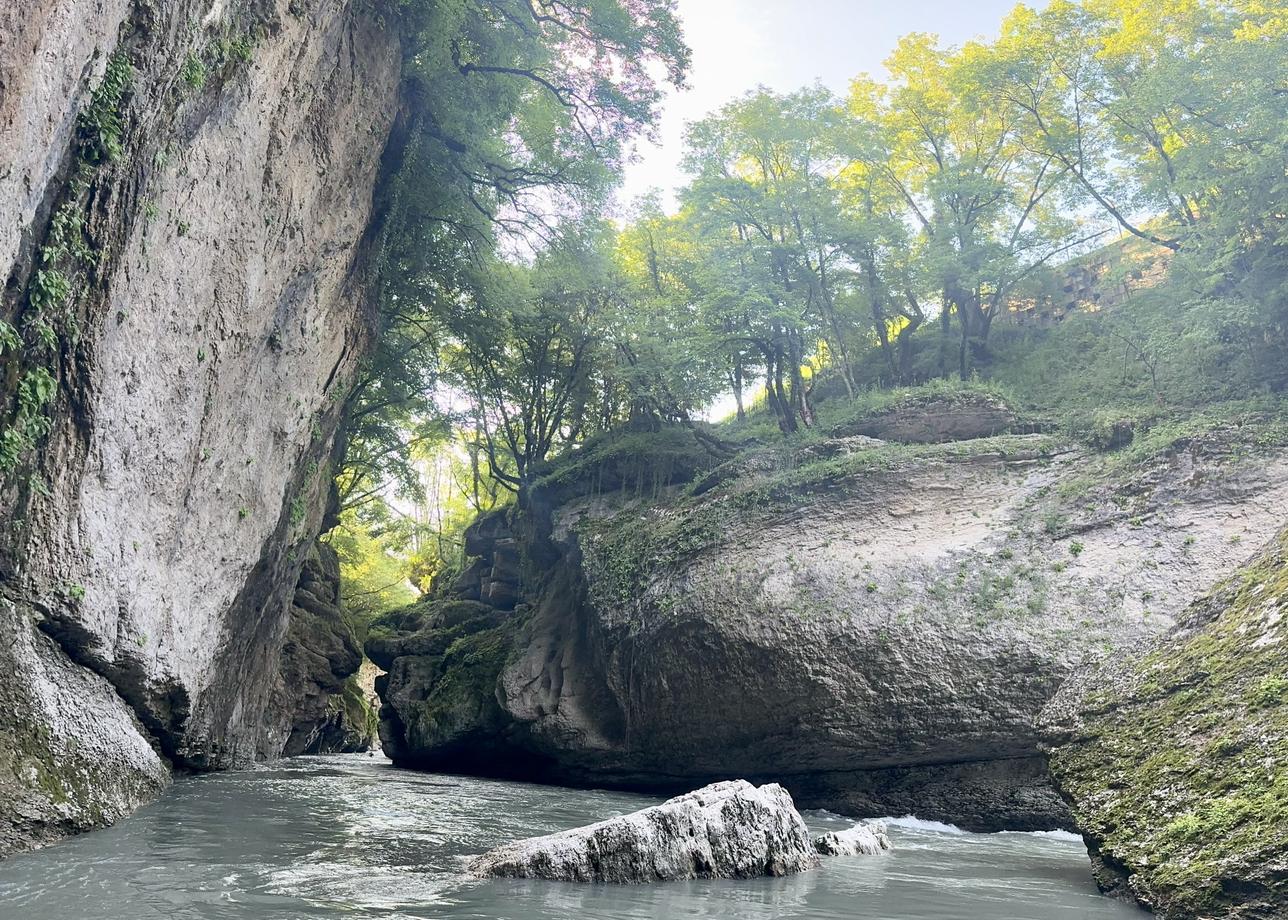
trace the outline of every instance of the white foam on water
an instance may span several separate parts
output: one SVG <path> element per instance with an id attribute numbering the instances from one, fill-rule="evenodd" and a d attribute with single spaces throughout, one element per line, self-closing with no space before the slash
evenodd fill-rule
<path id="1" fill-rule="evenodd" d="M 954 825 L 941 822 L 927 820 L 918 818 L 912 815 L 907 815 L 903 817 L 885 817 L 876 820 L 880 823 L 884 823 L 889 827 L 897 827 L 910 830 L 956 835 L 964 835 L 968 832 Z"/>
<path id="2" fill-rule="evenodd" d="M 1005 834 L 1013 834 L 1055 840 L 1065 842 L 1083 843 L 1082 837 L 1073 833 L 1061 830 L 1050 830 L 1048 831 L 1035 831 L 1027 832 L 1009 831 L 1001 832 Z"/>
<path id="3" fill-rule="evenodd" d="M 880 818 L 875 820 L 889 826 L 910 830 L 953 835 L 966 835 L 970 832 L 951 824 L 918 818 L 912 815 L 908 815 L 899 818 L 891 817 Z M 1082 839 L 1079 835 L 1061 830 L 1046 830 L 1042 831 L 1001 831 L 1000 835 L 1015 835 L 1054 840 L 1064 842 L 1083 843 Z"/>

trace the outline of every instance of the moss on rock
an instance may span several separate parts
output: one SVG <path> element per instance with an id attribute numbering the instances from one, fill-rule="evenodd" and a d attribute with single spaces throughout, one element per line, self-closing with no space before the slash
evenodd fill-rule
<path id="1" fill-rule="evenodd" d="M 1125 665 L 1100 691 L 1087 695 L 1068 730 L 1067 741 L 1052 752 L 1051 768 L 1098 860 L 1097 874 L 1104 889 L 1122 888 L 1165 918 L 1263 918 L 1288 916 L 1288 673 L 1288 533 L 1285 529 L 1256 560 L 1194 607 L 1183 629 L 1142 660 Z"/>
<path id="2" fill-rule="evenodd" d="M 496 684 L 513 651 L 517 623 L 513 616 L 478 602 L 438 598 L 392 612 L 374 623 L 366 645 L 368 656 L 389 673 L 376 681 L 384 703 L 382 733 L 387 754 L 397 763 L 439 768 L 454 767 L 453 757 L 479 757 L 481 741 L 496 733 L 504 718 L 496 698 Z"/>

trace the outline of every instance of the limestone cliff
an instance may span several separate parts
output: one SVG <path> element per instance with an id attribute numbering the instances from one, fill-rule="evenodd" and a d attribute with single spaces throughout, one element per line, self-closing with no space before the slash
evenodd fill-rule
<path id="1" fill-rule="evenodd" d="M 1092 453 L 1049 435 L 992 435 L 1005 422 L 976 406 L 909 405 L 886 430 L 907 445 L 854 434 L 789 449 L 752 450 L 698 477 L 689 467 L 644 456 L 642 466 L 682 470 L 656 497 L 589 450 L 569 460 L 528 493 L 509 521 L 523 551 L 523 600 L 513 613 L 490 608 L 447 618 L 448 604 L 431 602 L 387 619 L 378 647 L 390 672 L 383 690 L 382 729 L 397 763 L 666 790 L 730 776 L 784 783 L 801 804 L 862 816 L 913 813 L 978 829 L 1072 827 L 1071 816 L 1047 777 L 1039 715 L 1064 681 L 1114 650 L 1131 647 L 1169 629 L 1175 617 L 1279 527 L 1288 498 L 1288 453 L 1268 445 L 1251 457 L 1230 439 L 1180 440 L 1155 455 L 1129 458 Z"/>
<path id="2" fill-rule="evenodd" d="M 396 38 L 370 4 L 341 0 L 37 0 L 0 9 L 0 263 L 6 267 L 2 318 L 21 340 L 2 348 L 6 463 L 0 540 L 0 854 L 113 820 L 165 783 L 169 767 L 220 768 L 282 753 L 299 727 L 298 694 L 283 682 L 292 593 L 321 521 L 336 416 L 370 333 L 364 314 L 365 256 L 376 184 L 397 102 L 400 57 Z"/>
<path id="3" fill-rule="evenodd" d="M 1178 630 L 1146 655 L 1109 661 L 1088 680 L 1068 686 L 1047 711 L 1056 747 L 1051 758 L 1051 770 L 1089 845 L 1098 882 L 1106 892 L 1139 901 L 1167 920 L 1280 918 L 1288 914 L 1288 636 L 1288 531 L 1281 531 L 1253 561 L 1184 613 Z"/>

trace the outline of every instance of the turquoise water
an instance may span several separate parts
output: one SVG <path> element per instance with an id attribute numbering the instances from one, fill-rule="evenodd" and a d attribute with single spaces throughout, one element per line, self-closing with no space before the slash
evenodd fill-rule
<path id="1" fill-rule="evenodd" d="M 30 920 L 353 920 L 409 918 L 445 920 L 680 920 L 687 917 L 729 920 L 877 918 L 887 920 L 1141 920 L 1146 915 L 1097 894 L 1082 844 L 1068 835 L 968 834 L 915 821 L 890 827 L 895 851 L 880 856 L 828 859 L 820 870 L 787 878 L 734 882 L 700 881 L 624 887 L 472 880 L 462 873 L 463 858 L 509 840 L 573 827 L 654 804 L 657 798 L 622 793 L 583 791 L 396 770 L 378 756 L 291 759 L 257 771 L 182 778 L 160 799 L 114 827 L 0 862 L 0 918 Z M 815 830 L 850 826 L 838 816 L 811 812 L 805 818 Z"/>

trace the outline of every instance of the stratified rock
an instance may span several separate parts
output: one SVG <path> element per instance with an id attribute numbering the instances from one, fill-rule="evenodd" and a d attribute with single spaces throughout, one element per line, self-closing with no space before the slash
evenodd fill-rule
<path id="1" fill-rule="evenodd" d="M 470 860 L 469 871 L 483 877 L 537 878 L 560 881 L 630 883 L 702 878 L 742 879 L 763 876 L 784 876 L 813 868 L 819 863 L 806 826 L 784 788 L 773 783 L 757 788 L 743 780 L 717 783 L 640 811 L 575 830 L 514 842 Z"/>
<path id="2" fill-rule="evenodd" d="M 1166 920 L 1265 920 L 1288 917 L 1288 530 L 1282 531 L 1254 561 L 1194 606 L 1183 619 L 1181 629 L 1144 656 L 1125 656 L 1059 694 L 1048 711 L 1055 743 L 1050 768 L 1087 842 L 1097 880 L 1105 892 L 1138 901 Z"/>
<path id="3" fill-rule="evenodd" d="M 1279 528 L 1288 502 L 1288 454 L 1273 449 L 1254 457 L 1190 441 L 1109 475 L 1100 462 L 1041 434 L 912 447 L 860 441 L 798 449 L 708 483 L 701 496 L 669 491 L 655 504 L 595 492 L 551 507 L 540 490 L 527 495 L 512 527 L 526 557 L 553 560 L 523 587 L 528 603 L 500 624 L 481 619 L 471 636 L 396 622 L 370 652 L 387 654 L 381 729 L 397 764 L 562 782 L 668 789 L 682 776 L 698 785 L 717 775 L 783 782 L 799 805 L 863 817 L 910 813 L 976 830 L 1073 828 L 1073 817 L 1047 775 L 1040 715 L 1062 684 L 1109 654 L 1169 631 L 1175 617 Z"/>
<path id="4" fill-rule="evenodd" d="M 892 844 L 887 834 L 885 825 L 880 823 L 858 824 L 844 831 L 824 833 L 814 838 L 813 845 L 817 852 L 826 856 L 840 856 L 873 855 L 892 849 Z"/>
<path id="5" fill-rule="evenodd" d="M 910 397 L 886 408 L 865 414 L 836 426 L 833 433 L 839 436 L 863 436 L 904 443 L 939 443 L 988 437 L 1016 430 L 1019 423 L 1018 415 L 998 396 L 967 391 L 953 394 Z"/>

